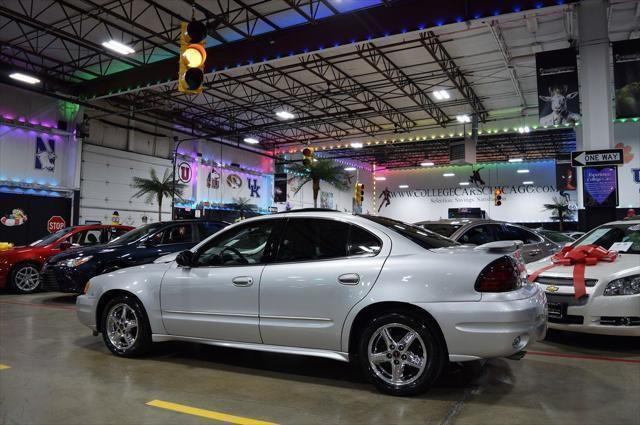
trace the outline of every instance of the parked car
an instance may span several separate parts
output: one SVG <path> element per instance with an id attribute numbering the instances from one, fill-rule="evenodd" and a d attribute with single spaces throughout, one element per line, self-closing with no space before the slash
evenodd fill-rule
<path id="1" fill-rule="evenodd" d="M 619 255 L 614 262 L 600 262 L 592 266 L 586 266 L 585 270 L 586 296 L 576 300 L 573 279 L 573 266 L 558 266 L 539 274 L 536 281 L 546 292 L 549 305 L 549 327 L 554 329 L 597 334 L 640 336 L 640 220 L 632 221 L 625 220 L 605 224 L 589 232 L 571 246 L 576 247 L 592 244 L 619 251 Z M 533 273 L 551 264 L 549 258 L 528 265 L 529 272 Z M 612 245 L 622 241 L 623 245 Z"/>
<path id="2" fill-rule="evenodd" d="M 129 226 L 109 225 L 81 225 L 64 228 L 54 233 L 44 236 L 27 246 L 18 246 L 11 249 L 0 251 L 0 288 L 9 287 L 19 293 L 33 293 L 41 288 L 40 268 L 48 258 L 61 252 L 74 248 L 105 243 L 127 232 L 133 228 Z"/>
<path id="3" fill-rule="evenodd" d="M 577 239 L 570 236 L 564 233 L 559 232 L 550 230 L 542 229 L 536 229 L 536 232 L 550 240 L 559 245 L 564 245 L 572 243 Z"/>
<path id="4" fill-rule="evenodd" d="M 559 244 L 528 228 L 514 224 L 497 221 L 481 219 L 444 219 L 437 221 L 424 221 L 415 224 L 425 229 L 433 231 L 463 244 L 480 245 L 496 241 L 506 241 L 519 240 L 525 243 L 522 252 L 523 258 L 526 263 L 535 261 L 551 255 L 560 250 L 564 244 Z"/>
<path id="5" fill-rule="evenodd" d="M 250 219 L 227 228 L 191 249 L 178 254 L 176 260 L 120 270 L 92 278 L 84 294 L 76 299 L 79 321 L 101 334 L 107 347 L 117 356 L 139 356 L 149 349 L 153 341 L 177 340 L 264 351 L 323 357 L 342 361 L 357 360 L 368 377 L 381 391 L 396 395 L 416 394 L 425 390 L 436 380 L 445 363 L 515 355 L 546 334 L 544 293 L 527 279 L 514 242 L 498 242 L 481 247 L 462 246 L 449 239 L 412 225 L 385 218 L 370 216 L 354 216 L 339 212 L 307 211 L 282 213 Z"/>
<path id="6" fill-rule="evenodd" d="M 584 232 L 575 231 L 573 232 L 565 232 L 564 234 L 568 236 L 574 240 L 576 240 L 583 236 L 586 233 Z"/>
<path id="7" fill-rule="evenodd" d="M 225 227 L 227 223 L 216 221 L 192 220 L 180 220 L 152 223 L 128 232 L 105 245 L 85 248 L 59 254 L 50 258 L 45 264 L 42 271 L 43 281 L 43 289 L 51 291 L 57 291 L 73 293 L 81 293 L 88 280 L 94 276 L 118 269 L 152 262 L 159 257 L 174 252 L 178 252 L 192 247 L 204 239 Z"/>

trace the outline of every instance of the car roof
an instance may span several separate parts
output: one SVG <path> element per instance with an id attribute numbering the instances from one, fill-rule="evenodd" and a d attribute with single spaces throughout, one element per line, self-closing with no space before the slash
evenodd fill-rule
<path id="1" fill-rule="evenodd" d="M 70 227 L 74 230 L 81 229 L 87 229 L 108 228 L 126 228 L 131 229 L 135 228 L 133 226 L 118 224 L 84 224 L 82 225 L 78 225 L 72 226 Z"/>
<path id="2" fill-rule="evenodd" d="M 449 219 L 431 220 L 416 222 L 415 224 L 419 225 L 428 224 L 447 224 L 451 225 L 464 224 L 491 223 L 502 223 L 504 222 L 489 219 L 475 218 L 460 218 L 458 219 Z"/>
<path id="3" fill-rule="evenodd" d="M 618 225 L 631 224 L 635 225 L 636 224 L 640 224 L 640 219 L 634 219 L 630 220 L 620 220 L 609 222 L 602 225 Z"/>

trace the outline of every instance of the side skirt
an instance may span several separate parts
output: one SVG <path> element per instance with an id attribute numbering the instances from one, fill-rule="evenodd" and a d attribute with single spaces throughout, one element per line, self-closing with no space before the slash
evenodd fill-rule
<path id="1" fill-rule="evenodd" d="M 193 337 L 188 337 L 159 334 L 152 334 L 152 342 L 180 341 L 201 343 L 209 345 L 252 350 L 285 354 L 301 355 L 308 356 L 325 358 L 345 362 L 349 362 L 349 353 L 327 350 L 304 348 L 282 346 L 252 343 L 224 341 L 222 340 L 215 340 Z"/>

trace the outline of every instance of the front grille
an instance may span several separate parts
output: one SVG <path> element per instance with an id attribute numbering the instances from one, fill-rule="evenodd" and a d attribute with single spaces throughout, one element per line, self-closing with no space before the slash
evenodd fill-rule
<path id="1" fill-rule="evenodd" d="M 55 291 L 59 290 L 59 287 L 55 274 L 50 270 L 46 271 L 44 271 L 41 275 L 42 284 L 42 288 L 45 290 Z"/>
<path id="2" fill-rule="evenodd" d="M 578 299 L 577 300 L 573 294 L 553 294 L 547 293 L 546 296 L 548 302 L 553 303 L 560 303 L 564 304 L 568 306 L 583 306 L 587 304 L 588 300 L 588 296 L 585 296 Z"/>
<path id="3" fill-rule="evenodd" d="M 538 277 L 535 282 L 546 285 L 561 286 L 574 286 L 573 279 L 569 278 L 547 277 Z M 585 279 L 585 283 L 586 287 L 592 287 L 596 285 L 598 279 Z"/>
<path id="4" fill-rule="evenodd" d="M 554 318 L 550 317 L 549 316 L 548 321 L 552 323 L 567 324 L 580 324 L 580 325 L 584 323 L 584 318 L 583 316 L 573 315 L 567 315 L 561 318 Z"/>

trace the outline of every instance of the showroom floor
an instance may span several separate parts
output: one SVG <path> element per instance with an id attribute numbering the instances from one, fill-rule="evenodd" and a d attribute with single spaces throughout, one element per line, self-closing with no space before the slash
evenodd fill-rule
<path id="1" fill-rule="evenodd" d="M 346 364 L 321 359 L 297 357 L 174 343 L 159 345 L 152 355 L 142 360 L 117 359 L 108 353 L 100 338 L 94 336 L 75 319 L 74 297 L 55 294 L 20 296 L 2 293 L 0 297 L 0 423 L 83 424 L 170 424 L 215 423 L 220 419 L 242 424 L 258 423 L 251 420 L 291 424 L 382 423 L 537 424 L 541 423 L 570 424 L 640 424 L 640 340 L 553 333 L 547 341 L 540 343 L 521 361 L 499 359 L 449 368 L 433 389 L 423 396 L 414 398 L 395 398 L 379 394 Z"/>

